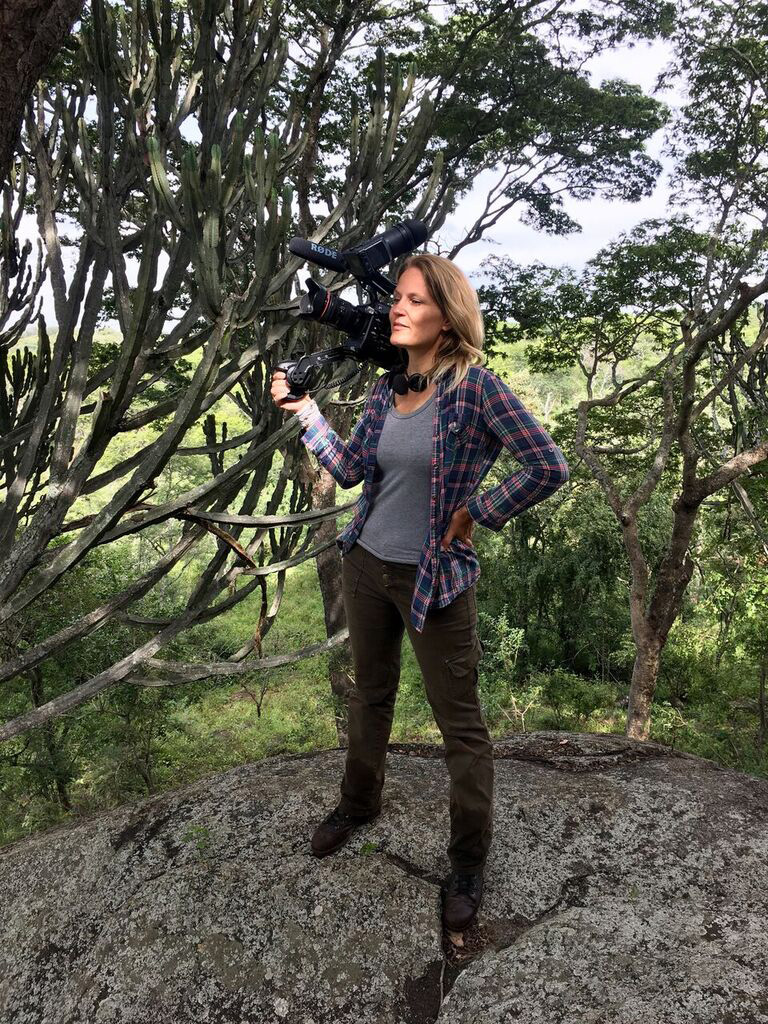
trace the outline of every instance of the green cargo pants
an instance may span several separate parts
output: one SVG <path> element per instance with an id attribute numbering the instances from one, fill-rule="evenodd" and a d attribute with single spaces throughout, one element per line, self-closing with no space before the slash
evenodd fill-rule
<path id="1" fill-rule="evenodd" d="M 445 756 L 450 779 L 450 842 L 447 855 L 454 871 L 472 872 L 483 869 L 492 839 L 493 795 L 493 747 L 477 695 L 477 665 L 483 651 L 477 633 L 476 586 L 468 588 L 444 608 L 429 610 L 421 634 L 410 624 L 410 607 L 418 566 L 385 562 L 357 543 L 342 557 L 342 588 L 356 682 L 349 699 L 349 744 L 341 790 L 340 809 L 351 815 L 367 815 L 380 810 L 387 749 L 401 669 L 401 644 L 406 627 L 425 683 L 426 694 L 445 745 Z"/>

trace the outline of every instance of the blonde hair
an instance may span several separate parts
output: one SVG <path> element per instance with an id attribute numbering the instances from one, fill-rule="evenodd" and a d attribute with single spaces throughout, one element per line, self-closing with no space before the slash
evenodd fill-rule
<path id="1" fill-rule="evenodd" d="M 483 365 L 486 359 L 482 350 L 484 341 L 484 323 L 476 292 L 464 273 L 446 257 L 428 253 L 418 253 L 409 257 L 398 272 L 398 279 L 407 268 L 416 267 L 421 271 L 431 296 L 451 326 L 437 352 L 434 363 L 427 375 L 431 382 L 454 369 L 454 378 L 448 389 L 457 386 L 463 380 L 470 365 Z"/>

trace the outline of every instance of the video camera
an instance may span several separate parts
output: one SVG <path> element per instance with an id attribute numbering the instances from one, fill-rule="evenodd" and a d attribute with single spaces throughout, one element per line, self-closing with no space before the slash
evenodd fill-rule
<path id="1" fill-rule="evenodd" d="M 298 237 L 291 239 L 288 246 L 291 253 L 327 269 L 351 273 L 367 292 L 367 302 L 355 305 L 333 294 L 310 277 L 307 282 L 307 293 L 301 296 L 298 317 L 327 324 L 347 334 L 347 340 L 340 346 L 278 363 L 276 369 L 285 371 L 289 392 L 286 398 L 298 398 L 322 384 L 322 368 L 349 359 L 362 363 L 368 360 L 385 369 L 407 369 L 407 356 L 390 342 L 389 304 L 381 300 L 383 296 L 391 296 L 396 284 L 379 272 L 379 268 L 423 244 L 429 234 L 423 221 L 413 219 L 398 223 L 384 232 L 341 252 Z M 351 375 L 336 384 L 351 380 Z"/>

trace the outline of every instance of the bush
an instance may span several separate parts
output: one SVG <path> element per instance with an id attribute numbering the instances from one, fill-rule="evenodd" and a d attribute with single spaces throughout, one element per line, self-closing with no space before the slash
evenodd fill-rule
<path id="1" fill-rule="evenodd" d="M 561 669 L 555 669 L 548 672 L 533 672 L 531 678 L 531 682 L 540 684 L 544 704 L 552 710 L 558 728 L 581 730 L 598 711 L 607 711 L 615 706 L 618 696 L 615 687 L 597 680 L 585 678 Z"/>

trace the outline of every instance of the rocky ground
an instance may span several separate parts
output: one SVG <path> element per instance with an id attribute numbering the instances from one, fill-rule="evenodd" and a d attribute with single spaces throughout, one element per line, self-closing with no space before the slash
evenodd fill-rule
<path id="1" fill-rule="evenodd" d="M 312 858 L 308 840 L 314 825 L 337 801 L 345 751 L 278 757 L 212 776 L 180 790 L 17 842 L 0 851 L 0 1022 L 12 1024 L 188 1024 L 425 1024 L 756 1024 L 768 1021 L 768 783 L 674 751 L 613 736 L 548 732 L 515 736 L 496 745 L 494 838 L 478 923 L 462 936 L 444 935 L 440 925 L 440 886 L 448 872 L 448 778 L 440 747 L 391 746 L 383 813 L 331 858 Z"/>

